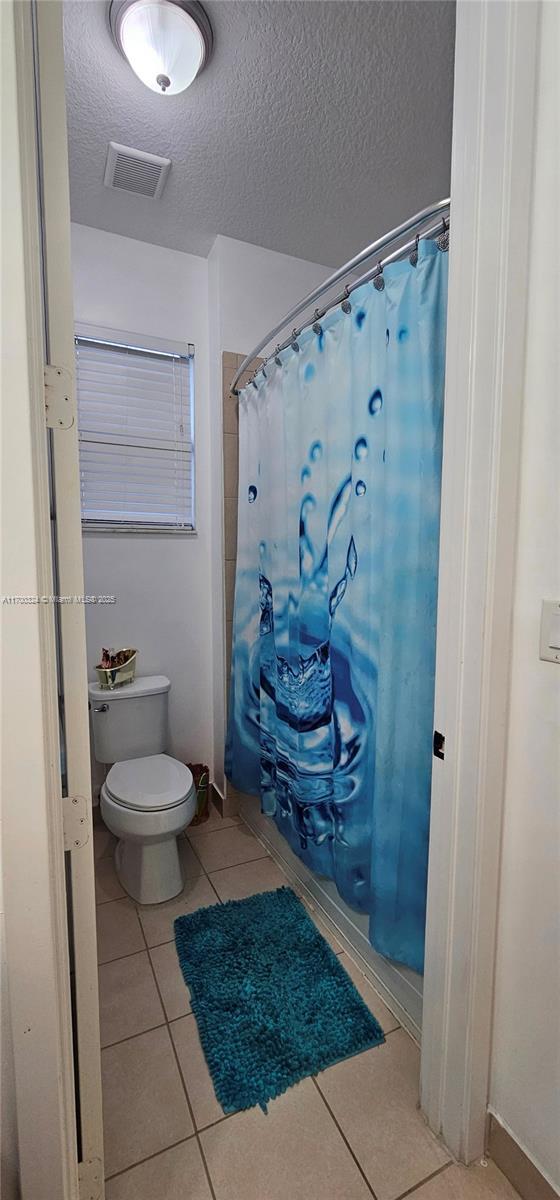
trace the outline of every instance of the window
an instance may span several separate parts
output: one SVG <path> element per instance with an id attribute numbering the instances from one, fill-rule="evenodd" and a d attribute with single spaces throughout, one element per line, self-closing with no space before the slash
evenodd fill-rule
<path id="1" fill-rule="evenodd" d="M 130 531 L 170 531 L 185 532 L 194 530 L 194 476 L 193 401 L 194 347 L 190 344 L 183 353 L 125 344 L 121 341 L 76 335 L 77 391 L 82 516 L 83 527 Z"/>

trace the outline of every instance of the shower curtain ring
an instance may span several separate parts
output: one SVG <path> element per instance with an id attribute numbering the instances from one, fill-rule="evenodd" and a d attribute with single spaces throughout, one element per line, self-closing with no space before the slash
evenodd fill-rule
<path id="1" fill-rule="evenodd" d="M 299 344 L 297 340 L 298 332 L 297 328 L 294 328 L 292 332 L 291 347 L 296 353 L 300 350 Z"/>
<path id="2" fill-rule="evenodd" d="M 348 285 L 345 286 L 344 293 L 345 297 L 341 305 L 342 311 L 346 314 L 351 313 L 352 307 L 349 298 L 349 292 Z"/>
<path id="3" fill-rule="evenodd" d="M 419 237 L 418 233 L 415 238 L 415 246 L 411 253 L 409 257 L 409 261 L 412 266 L 416 267 L 418 262 Z"/>
<path id="4" fill-rule="evenodd" d="M 314 313 L 314 323 L 312 327 L 314 333 L 319 337 L 322 333 L 322 327 L 320 323 L 320 310 L 317 308 Z"/>
<path id="5" fill-rule="evenodd" d="M 374 287 L 377 291 L 383 291 L 385 287 L 385 282 L 383 272 L 383 266 L 381 260 L 378 263 L 378 272 L 373 279 L 373 283 Z"/>
<path id="6" fill-rule="evenodd" d="M 442 232 L 436 239 L 436 243 L 440 251 L 445 252 L 449 250 L 449 224 L 444 216 L 442 222 L 443 227 Z"/>
<path id="7" fill-rule="evenodd" d="M 280 357 L 280 344 L 277 344 L 275 351 L 275 355 L 274 359 L 275 363 L 278 367 L 282 367 L 282 361 Z"/>

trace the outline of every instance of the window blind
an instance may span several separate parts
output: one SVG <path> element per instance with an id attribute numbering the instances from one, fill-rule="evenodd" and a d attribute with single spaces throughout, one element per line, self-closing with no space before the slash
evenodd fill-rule
<path id="1" fill-rule="evenodd" d="M 77 368 L 77 392 L 82 516 L 84 525 L 129 529 L 194 529 L 193 365 L 195 347 L 189 346 L 185 355 L 161 352 L 78 336 L 75 340 Z"/>

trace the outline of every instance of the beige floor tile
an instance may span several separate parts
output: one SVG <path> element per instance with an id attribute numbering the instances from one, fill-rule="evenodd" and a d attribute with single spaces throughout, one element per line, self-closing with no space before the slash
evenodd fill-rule
<path id="1" fill-rule="evenodd" d="M 165 903 L 152 906 L 138 906 L 138 913 L 149 947 L 174 940 L 173 920 L 178 916 L 218 902 L 216 894 L 206 876 L 202 875 L 187 880 L 182 893 L 177 897 Z M 99 912 L 109 906 L 100 906 Z"/>
<path id="2" fill-rule="evenodd" d="M 244 1111 L 202 1132 L 200 1136 L 217 1200 L 371 1200 L 371 1194 L 312 1081 L 305 1080 L 271 1103 L 266 1116 L 258 1107 Z"/>
<path id="3" fill-rule="evenodd" d="M 206 871 L 211 872 L 268 856 L 264 847 L 244 825 L 233 825 L 232 827 L 205 834 L 200 834 L 196 840 L 196 853 L 200 859 Z"/>
<path id="4" fill-rule="evenodd" d="M 124 897 L 125 893 L 117 877 L 112 855 L 110 856 L 101 858 L 97 861 L 95 869 L 95 880 L 96 902 L 98 904 Z"/>
<path id="5" fill-rule="evenodd" d="M 411 1200 L 519 1200 L 517 1192 L 493 1163 L 489 1161 L 486 1167 L 476 1165 L 468 1168 L 457 1165 L 452 1165 L 413 1193 Z"/>
<path id="6" fill-rule="evenodd" d="M 111 832 L 102 824 L 94 828 L 94 855 L 96 861 L 113 853 L 117 840 Z"/>
<path id="7" fill-rule="evenodd" d="M 105 1200 L 212 1200 L 210 1189 L 199 1148 L 195 1138 L 191 1138 L 108 1181 L 106 1185 Z"/>
<path id="8" fill-rule="evenodd" d="M 390 1035 L 386 1043 L 342 1062 L 319 1074 L 317 1082 L 379 1200 L 393 1200 L 438 1169 L 449 1157 L 428 1129 L 417 1107 L 419 1084 L 419 1051 L 404 1030 L 398 1030 Z"/>
<path id="9" fill-rule="evenodd" d="M 200 1041 L 196 1019 L 193 1014 L 173 1023 L 170 1027 L 193 1112 L 197 1130 L 223 1119 L 224 1113 L 216 1097 L 213 1084 Z"/>
<path id="10" fill-rule="evenodd" d="M 207 821 L 198 826 L 189 826 L 186 831 L 186 836 L 190 839 L 194 839 L 200 835 L 240 824 L 240 818 L 236 816 L 230 817 L 222 817 L 217 808 L 212 803 L 209 807 L 209 816 Z"/>
<path id="11" fill-rule="evenodd" d="M 174 941 L 170 941 L 162 945 L 153 947 L 150 951 L 150 955 L 168 1020 L 174 1020 L 191 1012 L 190 997 L 190 992 L 185 982 L 180 968 Z"/>
<path id="12" fill-rule="evenodd" d="M 189 1136 L 193 1132 L 191 1118 L 167 1028 L 163 1027 L 102 1050 L 102 1063 L 105 1160 L 106 1175 L 110 1175 L 125 1169 Z"/>
<path id="13" fill-rule="evenodd" d="M 250 895 L 264 891 L 272 890 L 287 884 L 287 880 L 283 873 L 270 857 L 266 857 L 238 866 L 225 869 L 212 874 L 211 878 L 213 885 L 222 901 L 245 898 Z"/>
<path id="14" fill-rule="evenodd" d="M 325 939 L 337 955 L 343 953 L 343 948 L 326 924 L 317 913 L 309 904 L 306 900 L 302 900 L 309 915 Z"/>
<path id="15" fill-rule="evenodd" d="M 143 1032 L 163 1023 L 165 1019 L 147 952 L 145 951 L 101 965 L 99 971 L 101 1045 L 105 1046 Z"/>
<path id="16" fill-rule="evenodd" d="M 255 796 L 251 796 L 238 790 L 227 777 L 225 783 L 226 790 L 225 797 L 225 803 L 228 813 L 242 814 L 244 807 L 247 803 L 258 806 L 258 802 Z"/>
<path id="17" fill-rule="evenodd" d="M 399 1021 L 389 1010 L 381 998 L 360 970 L 347 954 L 343 952 L 340 957 L 340 961 L 350 976 L 360 995 L 381 1026 L 385 1035 L 399 1028 Z"/>
<path id="18" fill-rule="evenodd" d="M 145 949 L 145 945 L 134 904 L 130 899 L 126 898 L 99 905 L 96 910 L 97 928 L 98 962 L 103 963 Z"/>
<path id="19" fill-rule="evenodd" d="M 179 854 L 183 873 L 185 880 L 205 874 L 203 868 L 189 840 L 185 837 L 181 837 L 178 841 Z"/>

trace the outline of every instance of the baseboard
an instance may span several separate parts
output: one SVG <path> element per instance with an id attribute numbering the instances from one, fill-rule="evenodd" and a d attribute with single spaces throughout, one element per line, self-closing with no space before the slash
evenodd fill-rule
<path id="1" fill-rule="evenodd" d="M 560 1194 L 543 1175 L 507 1130 L 494 1115 L 490 1113 L 488 1136 L 488 1154 L 524 1200 L 558 1200 Z"/>
<path id="2" fill-rule="evenodd" d="M 224 806 L 224 797 L 214 783 L 210 783 L 210 801 L 216 808 L 222 817 L 226 815 L 223 810 Z"/>
<path id="3" fill-rule="evenodd" d="M 225 788 L 225 795 L 220 791 L 213 782 L 210 786 L 211 790 L 211 801 L 218 810 L 222 817 L 230 817 L 237 816 L 240 812 L 242 804 L 245 800 L 250 799 L 245 794 L 240 792 L 226 779 Z"/>

